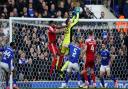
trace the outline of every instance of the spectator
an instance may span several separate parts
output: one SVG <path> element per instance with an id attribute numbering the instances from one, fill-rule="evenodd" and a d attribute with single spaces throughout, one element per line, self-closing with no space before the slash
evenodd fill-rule
<path id="1" fill-rule="evenodd" d="M 27 7 L 23 7 L 23 17 L 28 17 Z"/>
<path id="2" fill-rule="evenodd" d="M 105 14 L 102 10 L 100 19 L 104 19 L 105 18 Z"/>
<path id="3" fill-rule="evenodd" d="M 55 4 L 51 4 L 50 13 L 50 17 L 54 18 L 55 16 L 56 11 L 55 8 Z"/>
<path id="4" fill-rule="evenodd" d="M 125 1 L 127 2 L 125 2 L 123 10 L 124 14 L 125 17 L 128 18 L 128 0 Z"/>
<path id="5" fill-rule="evenodd" d="M 65 13 L 64 3 L 65 2 L 61 1 L 58 6 L 58 10 L 62 12 L 60 13 Z"/>
<path id="6" fill-rule="evenodd" d="M 14 8 L 13 10 L 13 14 L 15 17 L 19 17 L 18 16 L 17 8 Z"/>
<path id="7" fill-rule="evenodd" d="M 15 3 L 17 3 L 16 6 L 19 16 L 20 18 L 23 14 L 23 8 L 28 6 L 26 4 L 24 1 L 25 0 L 19 0 Z"/>
<path id="8" fill-rule="evenodd" d="M 69 17 L 68 12 L 65 12 L 64 14 L 64 18 L 68 18 Z"/>
<path id="9" fill-rule="evenodd" d="M 5 15 L 6 20 L 8 17 L 8 11 L 5 5 L 3 11 Z"/>
<path id="10" fill-rule="evenodd" d="M 35 16 L 33 8 L 32 3 L 29 3 L 28 13 L 29 17 L 34 17 Z"/>
<path id="11" fill-rule="evenodd" d="M 60 10 L 58 11 L 57 12 L 56 17 L 58 18 L 62 18 L 62 14 Z"/>
<path id="12" fill-rule="evenodd" d="M 25 57 L 25 53 L 24 52 L 20 55 L 19 64 L 22 64 L 23 65 L 28 63 L 28 61 Z"/>

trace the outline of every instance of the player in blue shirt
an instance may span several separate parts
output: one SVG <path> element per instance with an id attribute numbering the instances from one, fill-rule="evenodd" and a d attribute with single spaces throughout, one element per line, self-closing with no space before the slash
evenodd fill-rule
<path id="1" fill-rule="evenodd" d="M 106 44 L 102 43 L 102 48 L 99 53 L 101 61 L 100 59 L 101 66 L 100 69 L 100 80 L 103 88 L 104 86 L 105 88 L 104 77 L 105 72 L 107 76 L 113 80 L 114 80 L 115 85 L 114 85 L 117 89 L 117 80 L 111 75 L 110 74 L 110 67 L 112 63 L 113 58 L 114 59 L 112 55 L 111 55 L 109 50 L 107 50 L 105 45 Z"/>
<path id="2" fill-rule="evenodd" d="M 14 51 L 16 47 L 15 43 L 13 42 L 11 42 L 10 45 L 10 47 L 4 47 L 0 48 L 0 52 L 2 52 L 2 58 L 0 64 L 1 69 L 3 69 L 5 71 L 6 75 L 6 89 L 9 89 L 9 77 L 12 71 L 13 73 L 14 69 L 13 63 L 14 55 Z M 14 81 L 13 79 L 15 85 L 16 82 L 15 79 Z"/>
<path id="3" fill-rule="evenodd" d="M 77 41 L 78 42 L 73 43 L 75 42 L 70 43 L 68 47 L 69 47 L 69 61 L 68 59 L 69 63 L 67 68 L 66 79 L 64 84 L 63 82 L 61 88 L 67 87 L 67 84 L 70 78 L 70 74 L 71 74 L 73 70 L 77 73 L 78 80 L 78 84 L 80 87 L 80 72 L 78 63 L 79 57 L 81 53 L 81 50 L 79 46 L 79 42 Z M 76 40 L 75 39 L 75 41 L 76 41 Z"/>

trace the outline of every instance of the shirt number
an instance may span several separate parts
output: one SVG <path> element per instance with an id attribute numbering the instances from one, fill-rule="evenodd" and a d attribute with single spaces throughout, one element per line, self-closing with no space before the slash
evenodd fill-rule
<path id="1" fill-rule="evenodd" d="M 75 57 L 76 55 L 76 53 L 77 49 L 75 48 L 74 48 L 72 56 Z"/>
<path id="2" fill-rule="evenodd" d="M 2 54 L 7 58 L 9 58 L 11 55 L 12 54 L 8 51 L 6 51 Z"/>
<path id="3" fill-rule="evenodd" d="M 94 50 L 94 45 L 91 45 L 91 51 L 94 52 L 95 48 Z"/>

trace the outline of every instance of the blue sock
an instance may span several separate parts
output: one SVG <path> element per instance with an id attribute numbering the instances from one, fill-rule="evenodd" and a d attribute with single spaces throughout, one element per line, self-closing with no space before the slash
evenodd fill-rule
<path id="1" fill-rule="evenodd" d="M 65 82 L 68 83 L 69 79 L 69 73 L 67 71 L 66 75 L 66 79 Z"/>
<path id="2" fill-rule="evenodd" d="M 102 77 L 101 76 L 100 80 L 103 87 L 105 87 L 104 78 Z"/>
<path id="3" fill-rule="evenodd" d="M 79 82 L 81 79 L 81 77 L 79 72 L 77 72 L 77 78 Z"/>
<path id="4" fill-rule="evenodd" d="M 9 85 L 9 81 L 7 79 L 6 81 L 6 87 L 10 86 Z"/>
<path id="5" fill-rule="evenodd" d="M 83 75 L 81 75 L 81 79 L 84 84 L 85 82 L 85 80 Z"/>
<path id="6" fill-rule="evenodd" d="M 16 84 L 16 79 L 14 77 L 13 82 L 13 84 Z"/>
<path id="7" fill-rule="evenodd" d="M 110 77 L 111 81 L 112 79 L 115 83 L 116 79 L 115 77 L 111 75 Z"/>
<path id="8" fill-rule="evenodd" d="M 92 76 L 88 75 L 88 80 L 90 86 L 91 84 L 91 77 Z"/>

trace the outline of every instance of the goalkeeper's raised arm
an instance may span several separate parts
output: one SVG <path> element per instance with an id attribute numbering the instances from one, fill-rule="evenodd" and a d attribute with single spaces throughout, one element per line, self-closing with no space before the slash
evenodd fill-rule
<path id="1" fill-rule="evenodd" d="M 79 16 L 80 8 L 78 7 L 76 7 L 72 14 L 73 15 L 71 19 L 71 26 L 74 26 L 79 20 Z"/>

